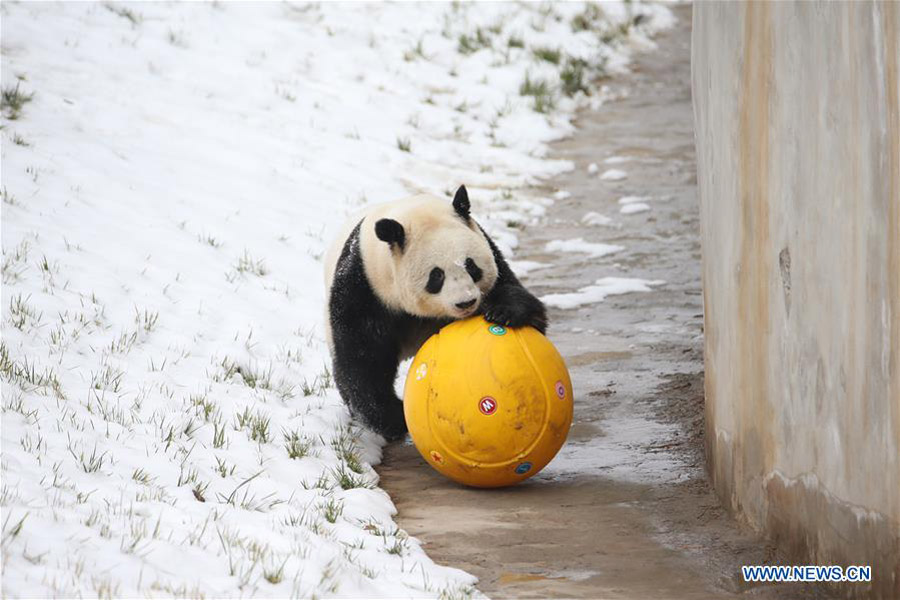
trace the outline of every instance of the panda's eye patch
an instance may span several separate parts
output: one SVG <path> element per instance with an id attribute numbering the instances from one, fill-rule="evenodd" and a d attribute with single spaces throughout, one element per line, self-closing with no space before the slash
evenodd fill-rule
<path id="1" fill-rule="evenodd" d="M 445 278 L 444 271 L 440 268 L 436 267 L 431 270 L 428 281 L 425 288 L 428 293 L 436 294 L 441 291 Z"/>
<path id="2" fill-rule="evenodd" d="M 483 273 L 482 271 L 474 261 L 473 259 L 467 258 L 465 262 L 465 266 L 466 270 L 472 279 L 476 283 L 482 279 Z"/>

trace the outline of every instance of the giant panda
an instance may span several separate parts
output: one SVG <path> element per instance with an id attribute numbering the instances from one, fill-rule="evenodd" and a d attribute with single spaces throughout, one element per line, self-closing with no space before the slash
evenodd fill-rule
<path id="1" fill-rule="evenodd" d="M 427 194 L 372 206 L 347 225 L 325 256 L 327 303 L 326 320 L 335 384 L 354 417 L 389 441 L 403 437 L 407 431 L 402 404 L 393 390 L 399 362 L 415 353 L 430 336 L 449 323 L 481 312 L 488 321 L 509 327 L 532 326 L 544 333 L 548 324 L 544 304 L 522 286 L 494 242 L 470 215 L 470 203 L 465 186 L 459 187 L 451 203 Z"/>

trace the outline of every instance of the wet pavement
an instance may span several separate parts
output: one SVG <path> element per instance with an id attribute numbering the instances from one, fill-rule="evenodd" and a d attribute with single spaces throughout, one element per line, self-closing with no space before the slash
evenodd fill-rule
<path id="1" fill-rule="evenodd" d="M 659 50 L 636 57 L 632 73 L 606 82 L 617 99 L 578 116 L 576 135 L 553 145 L 555 157 L 572 160 L 576 168 L 532 191 L 545 198 L 564 190 L 541 224 L 523 229 L 516 258 L 553 265 L 531 271 L 523 282 L 539 296 L 577 291 L 607 276 L 663 281 L 649 291 L 618 295 L 567 310 L 552 309 L 549 336 L 569 364 L 575 392 L 575 418 L 566 446 L 547 468 L 521 485 L 501 490 L 474 490 L 457 485 L 434 472 L 408 443 L 386 447 L 380 482 L 398 507 L 398 525 L 420 540 L 435 562 L 461 568 L 479 577 L 479 589 L 492 598 L 790 598 L 816 597 L 816 591 L 795 585 L 745 585 L 740 578 L 740 564 L 784 564 L 772 548 L 730 520 L 711 491 L 704 472 L 702 443 L 703 379 L 699 226 L 690 95 L 690 5 L 674 8 L 680 23 L 658 37 Z M 548 241 L 573 239 L 622 246 L 623 250 L 597 258 L 579 252 L 545 251 Z M 620 197 L 643 196 L 650 210 L 622 214 Z M 582 220 L 589 211 L 611 218 L 608 225 L 587 224 Z M 621 169 L 627 177 L 615 181 L 600 178 L 607 169 Z"/>

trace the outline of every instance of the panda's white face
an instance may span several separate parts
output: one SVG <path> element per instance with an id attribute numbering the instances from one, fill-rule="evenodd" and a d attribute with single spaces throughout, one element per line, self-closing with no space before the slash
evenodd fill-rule
<path id="1" fill-rule="evenodd" d="M 361 248 L 367 277 L 381 301 L 390 307 L 421 317 L 458 319 L 467 317 L 479 311 L 484 297 L 493 287 L 498 275 L 493 253 L 484 235 L 475 222 L 458 214 L 450 204 L 440 199 L 423 196 L 389 204 L 375 209 L 367 215 L 361 230 Z"/>
<path id="2" fill-rule="evenodd" d="M 436 228 L 412 241 L 405 255 L 398 260 L 397 273 L 399 288 L 402 292 L 404 308 L 410 313 L 427 317 L 461 319 L 478 312 L 484 296 L 490 291 L 496 281 L 497 273 L 491 250 L 481 233 L 473 231 L 464 225 L 454 225 Z"/>

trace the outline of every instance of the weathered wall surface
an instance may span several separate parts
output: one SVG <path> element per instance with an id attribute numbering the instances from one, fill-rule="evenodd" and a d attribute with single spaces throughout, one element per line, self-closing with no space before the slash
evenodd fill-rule
<path id="1" fill-rule="evenodd" d="M 900 100 L 900 44 L 900 3 L 811 2 L 743 3 L 705 2 L 694 4 L 692 70 L 702 229 L 706 352 L 707 451 L 713 480 L 720 495 L 745 521 L 779 539 L 798 559 L 827 564 L 871 564 L 875 580 L 872 585 L 846 584 L 853 595 L 900 599 Z"/>

